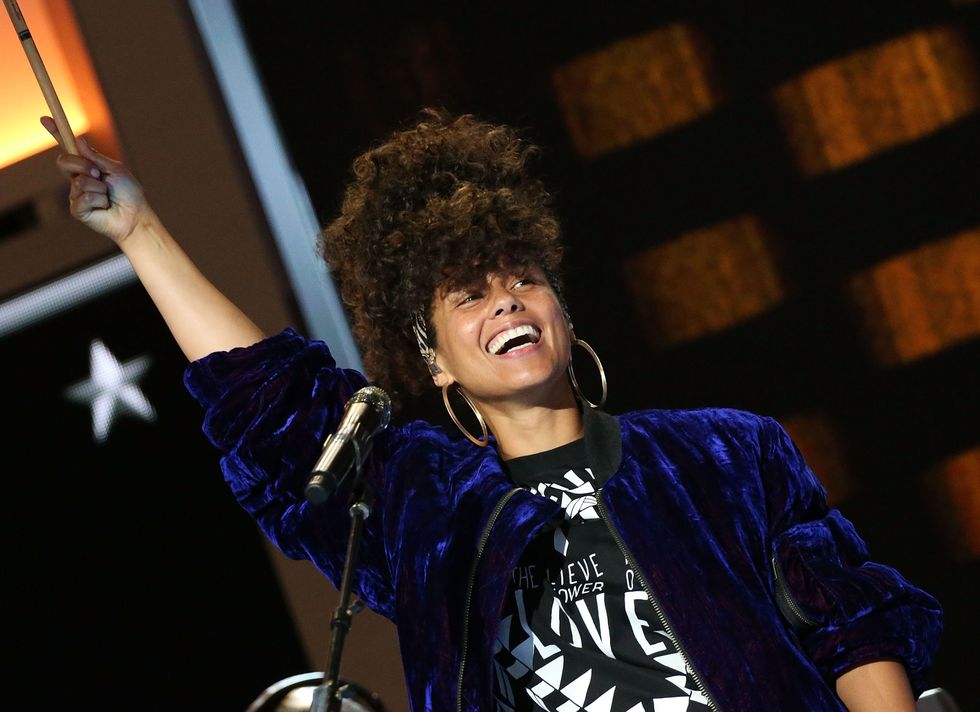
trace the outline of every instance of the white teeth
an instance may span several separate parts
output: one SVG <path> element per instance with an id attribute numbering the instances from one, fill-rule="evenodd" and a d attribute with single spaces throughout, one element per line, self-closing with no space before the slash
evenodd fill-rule
<path id="1" fill-rule="evenodd" d="M 488 351 L 493 354 L 498 354 L 507 342 L 511 340 L 525 335 L 531 337 L 532 342 L 536 342 L 540 337 L 540 331 L 535 327 L 528 325 L 522 325 L 505 331 L 499 334 L 491 340 L 487 347 Z"/>

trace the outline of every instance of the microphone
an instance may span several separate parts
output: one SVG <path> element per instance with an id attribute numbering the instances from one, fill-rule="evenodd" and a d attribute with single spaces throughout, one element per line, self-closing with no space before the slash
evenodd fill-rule
<path id="1" fill-rule="evenodd" d="M 325 441 L 323 449 L 305 489 L 306 500 L 313 504 L 321 504 L 336 490 L 353 465 L 359 469 L 370 451 L 372 437 L 389 425 L 391 406 L 390 397 L 380 388 L 369 386 L 360 389 L 348 400 L 338 428 Z"/>

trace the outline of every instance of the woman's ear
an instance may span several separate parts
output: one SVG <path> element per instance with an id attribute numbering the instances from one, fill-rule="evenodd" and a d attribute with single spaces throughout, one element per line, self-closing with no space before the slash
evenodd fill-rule
<path id="1" fill-rule="evenodd" d="M 435 385 L 440 388 L 452 384 L 455 379 L 444 369 L 439 365 L 437 356 L 434 350 L 430 349 L 431 358 L 426 360 L 427 365 Z"/>
<path id="2" fill-rule="evenodd" d="M 452 384 L 455 380 L 444 371 L 440 369 L 438 371 L 432 373 L 432 378 L 434 383 L 438 388 L 442 388 Z M 434 367 L 438 369 L 438 365 Z"/>
<path id="3" fill-rule="evenodd" d="M 429 348 L 423 354 L 423 359 L 429 372 L 433 377 L 442 372 L 442 370 L 437 362 L 435 353 L 433 349 Z"/>

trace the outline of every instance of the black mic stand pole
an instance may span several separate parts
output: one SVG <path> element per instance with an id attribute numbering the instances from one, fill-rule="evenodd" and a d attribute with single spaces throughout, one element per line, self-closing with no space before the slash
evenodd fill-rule
<path id="1" fill-rule="evenodd" d="M 352 614 L 360 610 L 360 606 L 354 608 L 351 604 L 351 578 L 358 552 L 363 522 L 371 514 L 367 486 L 361 479 L 362 460 L 359 452 L 354 464 L 356 468 L 356 483 L 352 491 L 349 512 L 351 519 L 350 534 L 340 588 L 340 599 L 331 621 L 332 634 L 327 667 L 322 684 L 315 688 L 310 712 L 340 712 L 341 703 L 347 692 L 346 685 L 338 687 L 341 655 L 347 632 L 350 630 Z"/>

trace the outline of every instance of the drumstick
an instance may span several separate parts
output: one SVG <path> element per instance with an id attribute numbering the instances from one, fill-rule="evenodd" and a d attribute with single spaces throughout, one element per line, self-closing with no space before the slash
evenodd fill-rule
<path id="1" fill-rule="evenodd" d="M 60 133 L 65 150 L 71 154 L 78 155 L 75 138 L 56 92 L 44 65 L 26 22 L 16 0 L 3 0 L 9 15 L 39 84 L 50 111 Z"/>

